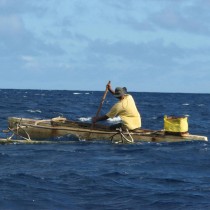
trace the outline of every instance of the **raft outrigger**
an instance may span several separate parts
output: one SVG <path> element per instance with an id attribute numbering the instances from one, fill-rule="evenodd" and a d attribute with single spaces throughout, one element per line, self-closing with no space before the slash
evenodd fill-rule
<path id="1" fill-rule="evenodd" d="M 154 130 L 136 129 L 131 131 L 118 129 L 119 130 L 110 130 L 109 126 L 97 124 L 93 127 L 91 123 L 78 122 L 69 120 L 65 119 L 67 118 L 60 117 L 44 120 L 38 120 L 26 118 L 12 117 L 8 118 L 9 128 L 15 135 L 19 136 L 28 141 L 35 140 L 49 141 L 55 137 L 62 137 L 69 136 L 73 136 L 81 140 L 109 140 L 113 142 L 131 143 L 136 142 L 171 142 L 194 141 L 208 141 L 207 136 L 193 135 L 188 133 L 177 135 L 175 135 L 165 132 L 165 130 Z"/>

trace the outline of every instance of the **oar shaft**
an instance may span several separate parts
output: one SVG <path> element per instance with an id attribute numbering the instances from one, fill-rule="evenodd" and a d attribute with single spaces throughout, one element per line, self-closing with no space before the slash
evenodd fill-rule
<path id="1" fill-rule="evenodd" d="M 110 83 L 110 81 L 109 81 L 106 87 L 106 89 L 103 96 L 99 107 L 96 114 L 96 116 L 97 118 L 101 110 L 103 104 L 105 100 L 106 96 L 108 92 L 108 86 Z"/>
<path id="2" fill-rule="evenodd" d="M 106 86 L 106 89 L 102 98 L 101 102 L 97 111 L 95 117 L 98 117 L 101 110 L 103 104 L 105 100 L 106 96 L 108 92 L 108 86 L 111 82 L 110 80 Z M 94 123 L 92 123 L 91 127 L 91 131 L 94 127 Z"/>

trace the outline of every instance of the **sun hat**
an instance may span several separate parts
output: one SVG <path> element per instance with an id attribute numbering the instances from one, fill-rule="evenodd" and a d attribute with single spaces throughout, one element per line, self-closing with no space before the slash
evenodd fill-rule
<path id="1" fill-rule="evenodd" d="M 125 95 L 126 91 L 126 88 L 116 87 L 114 96 L 117 97 L 123 97 L 121 96 Z"/>

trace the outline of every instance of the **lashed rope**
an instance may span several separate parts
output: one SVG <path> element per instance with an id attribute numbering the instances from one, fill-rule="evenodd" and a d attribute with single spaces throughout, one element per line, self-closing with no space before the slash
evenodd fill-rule
<path id="1" fill-rule="evenodd" d="M 134 143 L 134 140 L 128 129 L 126 129 L 127 134 L 129 135 L 130 139 L 127 138 L 123 132 L 122 128 L 118 128 L 116 129 L 117 133 L 116 133 L 112 136 L 111 137 L 111 141 L 114 142 L 113 140 L 115 136 L 120 134 L 121 138 L 121 143 Z"/>
<path id="2" fill-rule="evenodd" d="M 12 135 L 6 139 L 11 140 L 14 135 L 15 135 L 19 136 L 25 140 L 30 141 L 31 141 L 30 134 L 29 136 L 28 132 L 23 128 L 27 126 L 21 126 L 22 117 L 18 123 L 16 123 L 16 128 L 14 129 L 7 128 L 12 132 Z M 18 131 L 19 129 L 23 130 L 26 134 L 28 138 L 23 137 L 25 136 L 20 135 Z"/>

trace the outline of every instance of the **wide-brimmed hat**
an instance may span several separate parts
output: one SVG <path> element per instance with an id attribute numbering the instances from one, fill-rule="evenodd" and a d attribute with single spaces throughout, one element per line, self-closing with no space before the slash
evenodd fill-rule
<path id="1" fill-rule="evenodd" d="M 126 88 L 125 87 L 121 88 L 123 87 L 118 87 L 115 89 L 115 93 L 114 96 L 117 97 L 121 97 L 125 95 L 126 93 Z"/>

